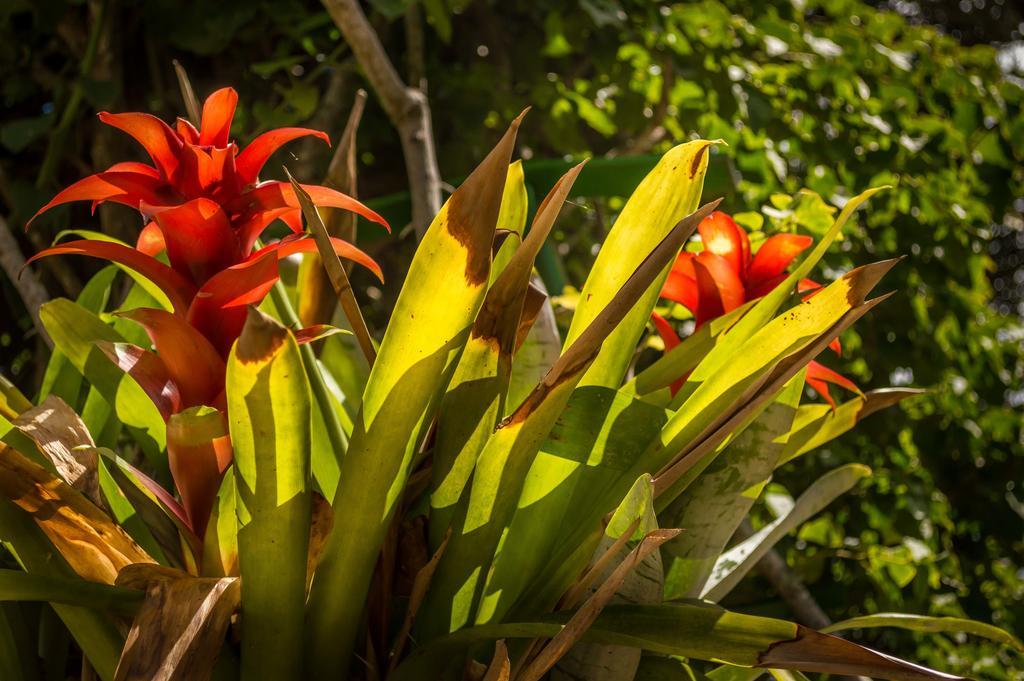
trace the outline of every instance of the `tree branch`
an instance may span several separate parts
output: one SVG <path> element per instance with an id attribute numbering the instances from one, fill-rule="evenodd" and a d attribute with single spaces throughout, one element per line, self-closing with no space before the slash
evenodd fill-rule
<path id="1" fill-rule="evenodd" d="M 348 43 L 389 118 L 399 132 L 406 164 L 412 202 L 412 219 L 417 235 L 421 236 L 441 205 L 441 183 L 434 144 L 430 111 L 426 95 L 420 90 L 405 84 L 387 55 L 378 37 L 356 0 L 322 0 L 323 4 Z"/>
<path id="2" fill-rule="evenodd" d="M 757 564 L 758 570 L 772 585 L 791 610 L 798 622 L 815 629 L 820 629 L 832 624 L 831 620 L 804 585 L 798 576 L 791 571 L 782 557 L 775 549 L 770 549 Z M 744 519 L 736 533 L 741 540 L 753 535 L 753 528 L 748 519 Z"/>
<path id="3" fill-rule="evenodd" d="M 37 331 L 48 347 L 53 348 L 53 343 L 44 328 L 39 317 L 39 307 L 49 300 L 49 294 L 34 273 L 30 270 L 23 270 L 25 263 L 25 259 L 15 237 L 4 218 L 0 216 L 0 265 L 21 297 Z"/>

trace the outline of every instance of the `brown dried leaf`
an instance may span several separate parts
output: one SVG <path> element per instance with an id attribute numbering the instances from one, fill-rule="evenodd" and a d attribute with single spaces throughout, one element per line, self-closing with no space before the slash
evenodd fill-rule
<path id="1" fill-rule="evenodd" d="M 333 510 L 328 501 L 318 493 L 312 493 L 311 523 L 307 565 L 307 596 L 314 575 L 321 559 L 323 550 L 334 524 Z"/>
<path id="2" fill-rule="evenodd" d="M 95 582 L 113 584 L 120 570 L 131 563 L 155 563 L 153 559 L 141 548 L 105 513 L 83 495 L 42 467 L 30 461 L 15 450 L 0 443 L 0 492 L 31 516 L 76 573 L 84 579 Z"/>
<path id="3" fill-rule="evenodd" d="M 958 680 L 964 678 L 943 673 L 872 650 L 832 635 L 821 633 L 797 624 L 797 635 L 793 639 L 779 642 L 769 648 L 760 657 L 757 667 L 784 669 L 882 678 L 899 681 Z"/>
<path id="4" fill-rule="evenodd" d="M 51 462 L 59 474 L 71 487 L 84 494 L 94 503 L 103 508 L 104 503 L 100 494 L 98 475 L 98 451 L 86 426 L 72 408 L 56 395 L 51 394 L 38 406 L 28 409 L 11 423 L 34 442 L 41 454 Z"/>
<path id="5" fill-rule="evenodd" d="M 677 529 L 656 529 L 648 533 L 596 591 L 577 611 L 556 636 L 545 646 L 517 677 L 518 681 L 539 681 L 569 650 L 584 634 L 617 591 L 631 571 L 639 565 L 654 551 L 664 543 L 677 536 L 682 531 Z"/>
<path id="6" fill-rule="evenodd" d="M 210 678 L 232 616 L 240 603 L 240 582 L 238 577 L 216 578 L 197 578 L 176 570 L 150 565 L 131 565 L 124 570 L 118 580 L 120 585 L 146 589 L 146 597 L 129 632 L 123 652 L 115 674 L 115 681 L 205 681 Z"/>
<path id="7" fill-rule="evenodd" d="M 428 590 L 434 574 L 446 548 L 451 535 L 451 529 L 449 529 L 438 548 L 430 559 L 416 574 L 413 583 L 405 618 L 389 655 L 389 661 L 388 676 L 395 670 L 410 634 L 417 614 L 422 604 Z"/>
<path id="8" fill-rule="evenodd" d="M 491 662 L 482 681 L 508 681 L 510 677 L 511 667 L 507 647 L 504 640 L 497 640 L 495 646 L 495 652 Z"/>

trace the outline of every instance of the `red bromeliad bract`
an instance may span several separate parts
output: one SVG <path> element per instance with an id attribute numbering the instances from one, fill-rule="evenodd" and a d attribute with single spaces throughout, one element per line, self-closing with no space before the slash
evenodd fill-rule
<path id="1" fill-rule="evenodd" d="M 764 296 L 783 282 L 788 276 L 787 269 L 793 260 L 813 243 L 812 237 L 793 234 L 777 234 L 765 240 L 756 253 L 752 253 L 748 235 L 729 215 L 716 210 L 701 222 L 698 228 L 704 248 L 700 253 L 681 252 L 675 261 L 660 295 L 685 307 L 694 314 L 697 329 L 708 321 L 731 311 L 754 299 Z M 813 360 L 807 367 L 806 380 L 831 406 L 836 406 L 827 386 L 831 383 L 859 393 L 858 387 L 848 379 Z M 668 351 L 681 342 L 670 323 L 655 313 L 652 320 Z M 804 279 L 799 282 L 798 291 L 805 294 L 805 299 L 813 295 L 822 287 L 812 280 Z M 838 355 L 842 351 L 837 338 L 830 346 Z M 681 377 L 672 386 L 673 395 L 678 390 L 685 378 Z"/>
<path id="2" fill-rule="evenodd" d="M 238 96 L 232 87 L 215 91 L 204 103 L 200 130 L 180 117 L 174 127 L 147 113 L 98 114 L 101 121 L 132 136 L 149 155 L 153 163 L 123 162 L 79 181 L 60 192 L 32 218 L 58 205 L 78 201 L 121 203 L 139 211 L 145 220 L 135 247 L 113 241 L 88 239 L 60 243 L 35 255 L 29 262 L 48 256 L 73 253 L 107 260 L 136 271 L 154 284 L 168 297 L 172 310 L 142 308 L 119 313 L 144 327 L 156 353 L 128 344 L 108 344 L 100 347 L 108 357 L 138 382 L 167 420 L 193 407 L 212 406 L 224 411 L 225 358 L 243 328 L 247 306 L 259 304 L 279 279 L 278 260 L 295 254 L 317 252 L 315 241 L 303 231 L 301 208 L 291 183 L 259 180 L 258 175 L 271 155 L 285 143 L 307 135 L 330 141 L 325 133 L 305 128 L 283 128 L 262 133 L 241 151 L 229 136 Z M 201 534 L 219 478 L 230 461 L 224 450 L 227 438 L 212 438 L 207 443 L 176 441 L 180 428 L 168 428 L 168 453 L 172 472 L 192 527 Z M 317 206 L 350 210 L 388 229 L 385 219 L 352 197 L 324 186 L 302 185 Z M 355 246 L 338 238 L 331 238 L 337 255 L 361 264 L 382 280 L 379 264 Z M 294 234 L 257 250 L 260 235 L 275 219 L 284 221 Z M 216 465 L 196 465 L 195 457 L 209 457 Z M 296 336 L 301 341 L 318 335 L 301 331 Z M 166 253 L 166 263 L 157 258 Z"/>

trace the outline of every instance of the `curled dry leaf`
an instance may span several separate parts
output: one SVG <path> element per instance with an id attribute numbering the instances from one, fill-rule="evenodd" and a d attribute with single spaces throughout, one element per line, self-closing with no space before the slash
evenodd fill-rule
<path id="1" fill-rule="evenodd" d="M 118 585 L 146 590 L 145 599 L 131 627 L 115 676 L 115 681 L 206 681 L 210 676 L 223 643 L 227 628 L 240 600 L 240 582 L 237 577 L 219 578 L 198 578 L 176 570 L 153 565 L 129 565 L 118 576 Z"/>
<path id="2" fill-rule="evenodd" d="M 27 409 L 12 424 L 35 443 L 41 454 L 51 462 L 59 474 L 71 487 L 84 494 L 99 507 L 104 505 L 100 494 L 98 478 L 98 454 L 93 440 L 87 428 L 78 415 L 58 396 L 51 394 L 38 406 Z"/>
<path id="3" fill-rule="evenodd" d="M 84 579 L 95 582 L 113 584 L 120 570 L 131 563 L 154 563 L 153 559 L 141 548 L 105 513 L 83 495 L 42 467 L 32 462 L 10 447 L 0 444 L 0 492 L 31 516 L 76 573 Z"/>
<path id="4" fill-rule="evenodd" d="M 503 640 L 498 640 L 495 645 L 495 652 L 491 662 L 483 678 L 483 681 L 509 681 L 511 669 L 507 646 Z"/>

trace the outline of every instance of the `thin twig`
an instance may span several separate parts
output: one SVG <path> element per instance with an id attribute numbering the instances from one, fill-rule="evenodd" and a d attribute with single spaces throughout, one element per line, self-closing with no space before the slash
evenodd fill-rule
<path id="1" fill-rule="evenodd" d="M 307 227 L 313 234 L 322 261 L 335 292 L 368 364 L 372 366 L 376 358 L 376 352 L 372 339 L 348 278 L 340 259 L 333 249 L 328 232 L 315 206 L 309 196 L 285 167 L 285 172 L 299 201 L 306 219 Z"/>
<path id="2" fill-rule="evenodd" d="M 39 315 L 39 307 L 48 300 L 50 296 L 33 271 L 24 269 L 25 265 L 25 259 L 15 237 L 4 218 L 0 217 L 0 265 L 20 295 L 31 317 L 33 324 L 40 336 L 49 347 L 53 348 L 53 343 L 41 322 Z"/>
<path id="3" fill-rule="evenodd" d="M 183 66 L 176 58 L 173 63 L 182 96 L 187 114 L 190 121 L 193 125 L 198 127 L 201 122 L 201 111 L 198 99 L 191 84 L 190 80 Z"/>
<path id="4" fill-rule="evenodd" d="M 393 125 L 398 129 L 402 143 L 412 199 L 412 223 L 418 236 L 422 236 L 430 222 L 441 206 L 441 183 L 434 144 L 430 110 L 426 95 L 422 90 L 405 84 L 387 55 L 376 33 L 356 0 L 321 0 L 348 43 Z"/>

